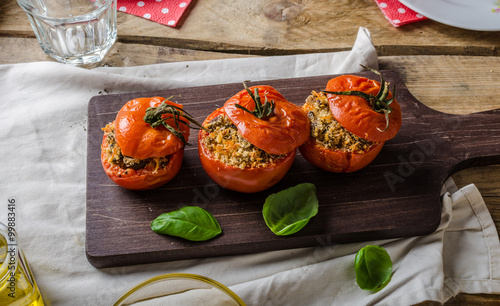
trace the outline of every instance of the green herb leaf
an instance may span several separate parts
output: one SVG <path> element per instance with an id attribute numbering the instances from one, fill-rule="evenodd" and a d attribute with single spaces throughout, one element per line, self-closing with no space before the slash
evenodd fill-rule
<path id="1" fill-rule="evenodd" d="M 293 234 L 301 230 L 318 211 L 318 202 L 316 194 L 316 188 L 314 184 L 304 183 L 270 195 L 266 200 L 263 207 L 263 216 L 266 223 L 273 233 L 280 236 Z"/>
<path id="2" fill-rule="evenodd" d="M 203 241 L 208 240 L 218 235 L 222 232 L 219 224 L 213 215 L 207 211 L 197 206 L 185 206 L 180 209 L 167 213 L 162 214 L 151 222 L 151 229 L 158 234 L 164 234 L 179 237 L 193 241 Z"/>
<path id="3" fill-rule="evenodd" d="M 355 267 L 356 281 L 359 287 L 364 290 L 374 291 L 378 291 L 385 287 L 390 282 L 392 274 L 392 262 L 390 257 L 386 250 L 379 246 L 371 245 L 367 245 L 358 252 L 355 257 Z"/>

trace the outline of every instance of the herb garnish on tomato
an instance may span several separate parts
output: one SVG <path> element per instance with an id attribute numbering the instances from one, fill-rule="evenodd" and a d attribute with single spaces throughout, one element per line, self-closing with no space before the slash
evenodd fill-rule
<path id="1" fill-rule="evenodd" d="M 369 102 L 372 108 L 376 112 L 385 114 L 386 125 L 383 130 L 378 127 L 377 128 L 380 132 L 384 132 L 388 129 L 389 125 L 389 115 L 392 111 L 390 104 L 394 101 L 395 87 L 393 87 L 393 96 L 390 98 L 388 98 L 389 92 L 389 85 L 385 81 L 382 75 L 379 71 L 360 65 L 364 68 L 371 71 L 380 76 L 381 80 L 381 83 L 379 91 L 376 95 L 366 93 L 362 91 L 354 90 L 334 92 L 332 91 L 323 91 L 327 93 L 339 95 L 349 95 L 358 96 L 364 99 Z"/>
<path id="2" fill-rule="evenodd" d="M 181 132 L 180 121 L 183 121 L 184 124 L 186 120 L 192 123 L 201 128 L 203 128 L 192 116 L 181 107 L 173 104 L 169 104 L 164 101 L 157 107 L 152 106 L 147 109 L 143 119 L 146 122 L 150 124 L 153 129 L 159 126 L 163 126 L 169 130 L 173 134 L 177 137 L 186 145 L 187 141 L 183 135 L 183 132 Z M 169 119 L 173 119 L 174 127 L 169 124 Z M 166 99 L 166 101 L 174 97 L 172 96 Z"/>
<path id="3" fill-rule="evenodd" d="M 191 116 L 184 111 L 182 105 L 170 101 L 161 97 L 153 97 L 151 98 L 137 98 L 126 103 L 117 114 L 116 119 L 105 127 L 101 150 L 101 161 L 106 174 L 118 185 L 125 188 L 135 190 L 142 190 L 156 188 L 173 179 L 180 170 L 185 146 L 189 137 L 189 123 L 194 121 Z"/>
<path id="4" fill-rule="evenodd" d="M 262 104 L 259 93 L 258 87 L 254 88 L 255 92 L 254 93 L 247 87 L 246 83 L 243 83 L 245 89 L 249 95 L 255 103 L 255 108 L 252 112 L 242 105 L 237 103 L 234 106 L 243 110 L 253 115 L 259 119 L 264 119 L 270 116 L 274 113 L 275 105 L 274 100 L 268 101 L 266 93 L 265 96 L 265 102 Z"/>
<path id="5" fill-rule="evenodd" d="M 198 140 L 198 149 L 201 162 L 203 167 L 209 176 L 218 184 L 224 188 L 241 192 L 251 193 L 265 190 L 280 181 L 290 168 L 295 158 L 296 149 L 308 139 L 310 126 L 306 114 L 297 106 L 288 101 L 275 89 L 269 86 L 256 86 L 247 88 L 245 84 L 245 89 L 239 92 L 228 100 L 223 107 L 217 109 L 207 117 L 203 124 L 209 131 L 200 130 Z"/>
<path id="6" fill-rule="evenodd" d="M 394 97 L 394 92 L 391 93 L 387 84 L 380 73 L 376 72 L 381 78 L 381 82 L 362 77 L 351 75 L 346 75 L 337 77 L 330 80 L 327 84 L 325 92 L 331 92 L 327 94 L 331 110 L 333 115 L 338 122 L 350 132 L 358 136 L 371 141 L 378 142 L 386 141 L 394 137 L 400 129 L 402 123 L 402 119 L 400 105 Z M 353 92 L 358 94 L 336 94 L 336 92 Z"/>
<path id="7" fill-rule="evenodd" d="M 236 126 L 245 139 L 257 147 L 271 154 L 286 154 L 294 150 L 306 141 L 309 136 L 310 127 L 308 118 L 301 108 L 286 100 L 284 96 L 271 86 L 259 85 L 241 91 L 228 100 L 223 107 L 224 111 L 231 120 Z M 263 98 L 273 102 L 274 107 L 272 113 L 265 117 L 259 118 L 252 113 L 260 106 L 256 106 Z M 259 95 L 250 95 L 252 89 Z"/>
<path id="8" fill-rule="evenodd" d="M 313 127 L 309 140 L 303 145 L 299 149 L 304 158 L 318 167 L 331 172 L 351 172 L 359 170 L 371 163 L 381 150 L 385 142 L 395 136 L 401 127 L 402 121 L 400 106 L 392 92 L 380 73 L 376 72 L 381 78 L 381 83 L 367 78 L 353 75 L 343 75 L 332 79 L 327 83 L 326 90 L 320 93 L 313 92 L 302 108 L 307 112 Z"/>

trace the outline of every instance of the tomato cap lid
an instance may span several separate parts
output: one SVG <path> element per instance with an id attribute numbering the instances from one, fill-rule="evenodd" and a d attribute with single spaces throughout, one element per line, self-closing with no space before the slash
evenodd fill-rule
<path id="1" fill-rule="evenodd" d="M 330 108 L 335 119 L 348 131 L 364 139 L 375 142 L 383 142 L 395 137 L 402 125 L 402 118 L 400 106 L 395 98 L 390 105 L 392 111 L 388 114 L 389 124 L 386 130 L 387 121 L 384 113 L 377 112 L 373 109 L 368 101 L 362 97 L 350 95 L 339 95 L 328 93 L 327 95 L 329 102 Z M 327 83 L 326 90 L 335 92 L 344 91 L 359 91 L 376 96 L 381 86 L 379 82 L 363 77 L 351 75 L 344 75 L 332 79 Z M 389 92 L 388 98 L 392 98 L 392 93 Z"/>
<path id="2" fill-rule="evenodd" d="M 242 90 L 229 99 L 223 106 L 224 111 L 245 139 L 257 147 L 271 154 L 286 154 L 294 150 L 307 141 L 310 131 L 310 127 L 309 120 L 305 112 L 298 106 L 288 101 L 277 90 L 270 86 L 261 85 L 248 88 L 253 92 L 257 87 L 261 101 L 272 100 L 275 106 L 273 114 L 269 117 L 260 119 L 248 112 L 235 106 L 236 103 L 251 111 L 255 110 L 255 102 L 246 90 Z"/>
<path id="3" fill-rule="evenodd" d="M 121 108 L 116 117 L 115 122 L 115 140 L 120 147 L 123 155 L 139 159 L 144 159 L 152 157 L 163 157 L 174 153 L 184 147 L 184 143 L 176 136 L 163 126 L 152 128 L 150 124 L 144 121 L 146 110 L 150 107 L 158 107 L 162 102 L 182 108 L 182 105 L 166 100 L 161 97 L 154 97 L 150 98 L 140 98 L 134 99 L 128 102 Z M 179 127 L 187 142 L 189 135 L 189 127 L 183 120 L 179 120 Z M 174 119 L 167 119 L 166 121 L 170 126 L 175 126 Z"/>

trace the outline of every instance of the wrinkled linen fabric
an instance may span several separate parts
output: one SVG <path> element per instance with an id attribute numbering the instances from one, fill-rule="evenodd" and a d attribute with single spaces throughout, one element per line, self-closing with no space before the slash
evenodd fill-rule
<path id="1" fill-rule="evenodd" d="M 0 66 L 0 155 L 3 159 L 0 189 L 0 221 L 6 223 L 8 199 L 16 199 L 16 227 L 21 244 L 30 263 L 45 301 L 50 305 L 111 305 L 130 288 L 152 277 L 168 273 L 182 272 L 203 275 L 226 285 L 250 305 L 408 305 L 427 300 L 443 302 L 460 292 L 477 293 L 500 293 L 499 244 L 497 232 L 480 194 L 473 184 L 458 191 L 451 180 L 443 189 L 442 223 L 436 232 L 428 236 L 338 245 L 319 240 L 318 247 L 287 250 L 245 255 L 179 261 L 100 269 L 91 266 L 85 256 L 86 173 L 87 106 L 91 97 L 111 93 L 135 92 L 192 86 L 240 82 L 245 80 L 260 81 L 279 78 L 300 77 L 360 71 L 359 63 L 376 68 L 379 62 L 367 29 L 361 28 L 351 51 L 332 53 L 175 63 L 125 68 L 102 67 L 90 70 L 68 66 L 54 62 L 43 62 Z M 388 286 L 376 294 L 361 290 L 356 285 L 354 271 L 354 256 L 359 249 L 368 244 L 381 245 L 387 249 L 394 263 L 394 274 Z"/>

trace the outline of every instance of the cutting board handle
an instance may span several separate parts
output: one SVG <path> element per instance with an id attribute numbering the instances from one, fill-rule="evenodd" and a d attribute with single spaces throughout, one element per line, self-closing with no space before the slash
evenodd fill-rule
<path id="1" fill-rule="evenodd" d="M 493 110 L 465 115 L 456 116 L 453 125 L 448 125 L 450 139 L 453 151 L 457 159 L 457 164 L 453 171 L 457 171 L 467 167 L 488 165 L 493 164 L 500 164 L 500 109 Z"/>
<path id="2" fill-rule="evenodd" d="M 434 167 L 442 170 L 436 170 L 444 179 L 454 173 L 468 167 L 500 164 L 500 109 L 462 115 L 452 114 L 438 111 L 427 106 L 416 99 L 410 92 L 398 74 L 392 71 L 384 71 L 384 76 L 398 83 L 398 91 L 395 96 L 400 100 L 408 102 L 402 107 L 403 119 L 402 129 L 406 130 L 406 135 L 412 135 L 407 140 L 407 160 L 412 158 L 418 163 L 428 161 L 434 164 Z"/>

